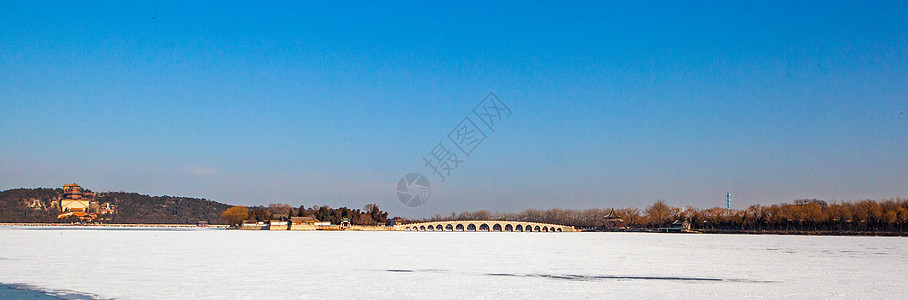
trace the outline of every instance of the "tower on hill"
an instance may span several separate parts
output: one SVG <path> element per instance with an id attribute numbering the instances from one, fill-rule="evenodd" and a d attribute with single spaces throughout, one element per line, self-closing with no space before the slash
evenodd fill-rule
<path id="1" fill-rule="evenodd" d="M 92 199 L 84 197 L 84 192 L 83 188 L 74 182 L 73 184 L 65 184 L 63 189 L 64 191 L 63 197 L 60 201 L 61 214 L 57 216 L 58 219 L 71 216 L 76 216 L 82 221 L 86 221 L 90 222 L 98 216 L 93 212 L 93 206 L 97 208 L 97 203 L 92 201 Z"/>

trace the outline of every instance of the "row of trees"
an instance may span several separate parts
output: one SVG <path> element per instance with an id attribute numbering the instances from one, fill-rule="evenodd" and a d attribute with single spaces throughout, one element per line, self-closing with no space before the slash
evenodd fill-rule
<path id="1" fill-rule="evenodd" d="M 908 199 L 896 198 L 878 201 L 866 200 L 855 202 L 840 202 L 830 204 L 824 201 L 813 199 L 797 200 L 791 203 L 767 206 L 754 205 L 742 210 L 734 210 L 718 208 L 706 210 L 687 209 L 678 216 L 689 221 L 697 228 L 722 230 L 787 231 L 851 231 L 894 232 L 903 233 L 908 222 Z"/>
<path id="2" fill-rule="evenodd" d="M 352 224 L 357 225 L 383 225 L 387 223 L 388 219 L 388 213 L 381 210 L 377 204 L 367 204 L 362 210 L 358 209 L 351 209 L 346 207 L 334 208 L 327 206 L 314 206 L 307 208 L 303 206 L 295 208 L 288 204 L 270 204 L 267 206 L 256 206 L 252 207 L 238 206 L 232 207 L 224 211 L 222 218 L 226 224 L 239 225 L 245 220 L 266 221 L 274 219 L 298 217 L 314 217 L 319 220 L 333 224 L 339 224 L 346 219 Z"/>
<path id="3" fill-rule="evenodd" d="M 559 209 L 541 210 L 531 209 L 518 213 L 500 213 L 483 210 L 472 212 L 452 213 L 448 216 L 436 215 L 423 221 L 472 220 L 501 220 L 539 222 L 568 225 L 583 228 L 605 227 L 609 225 L 605 217 L 610 213 L 621 219 L 621 226 L 632 228 L 654 228 L 667 226 L 677 220 L 690 222 L 692 229 L 708 230 L 753 231 L 832 231 L 904 232 L 908 223 L 908 199 L 902 198 L 879 200 L 865 200 L 854 202 L 835 202 L 830 204 L 825 201 L 813 199 L 804 199 L 770 206 L 754 205 L 744 209 L 733 209 L 719 208 L 701 209 L 693 207 L 673 207 L 660 200 L 642 210 L 634 207 L 618 209 Z"/>

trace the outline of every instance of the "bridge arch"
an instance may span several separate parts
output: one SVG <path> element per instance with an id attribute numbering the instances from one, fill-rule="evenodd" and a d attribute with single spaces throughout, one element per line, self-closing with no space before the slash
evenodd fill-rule
<path id="1" fill-rule="evenodd" d="M 470 223 L 470 224 L 467 225 L 467 227 L 466 231 L 473 231 L 473 232 L 477 231 L 477 228 L 475 224 Z"/>
<path id="2" fill-rule="evenodd" d="M 446 231 L 454 231 L 454 228 L 452 224 L 447 224 L 444 229 Z"/>
<path id="3" fill-rule="evenodd" d="M 455 231 L 459 231 L 461 232 L 465 231 L 465 226 L 462 224 L 458 223 L 455 227 Z"/>
<path id="4" fill-rule="evenodd" d="M 515 231 L 518 232 L 523 232 L 523 226 L 520 224 L 519 224 L 515 226 Z"/>
<path id="5" fill-rule="evenodd" d="M 490 231 L 495 231 L 499 232 L 503 231 L 503 229 L 501 225 L 497 223 L 496 223 L 492 226 L 492 230 Z"/>
<path id="6" fill-rule="evenodd" d="M 486 232 L 490 231 L 490 228 L 488 224 L 484 223 L 482 223 L 479 227 L 479 231 L 486 231 Z"/>
<path id="7" fill-rule="evenodd" d="M 505 224 L 504 231 L 507 232 L 513 232 L 514 230 L 513 226 L 511 225 L 513 224 L 507 224 L 506 226 Z"/>
<path id="8" fill-rule="evenodd" d="M 435 226 L 435 231 L 443 231 L 443 226 L 440 224 L 439 224 Z"/>

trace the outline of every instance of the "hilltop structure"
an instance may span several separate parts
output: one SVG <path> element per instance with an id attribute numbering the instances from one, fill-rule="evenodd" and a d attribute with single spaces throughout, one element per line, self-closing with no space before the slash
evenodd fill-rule
<path id="1" fill-rule="evenodd" d="M 63 197 L 59 201 L 59 207 L 61 208 L 61 212 L 57 217 L 58 219 L 73 216 L 78 217 L 81 222 L 90 222 L 97 218 L 97 213 L 100 208 L 97 201 L 94 201 L 95 193 L 85 193 L 83 188 L 74 182 L 73 184 L 65 184 L 63 189 L 64 193 Z"/>

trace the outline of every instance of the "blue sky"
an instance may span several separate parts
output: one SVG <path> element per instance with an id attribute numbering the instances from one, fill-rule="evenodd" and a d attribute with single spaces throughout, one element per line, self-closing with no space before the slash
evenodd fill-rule
<path id="1" fill-rule="evenodd" d="M 644 207 L 660 198 L 675 206 L 723 206 L 725 192 L 733 193 L 733 207 L 786 202 L 801 198 L 844 200 L 908 196 L 908 4 L 899 1 L 851 2 L 572 2 L 388 2 L 235 3 L 231 2 L 45 2 L 4 1 L 0 5 L 0 188 L 58 187 L 73 180 L 90 189 L 202 197 L 237 205 L 278 203 L 359 207 L 373 202 L 397 215 L 420 216 L 466 210 L 518 211 L 529 208 Z M 394 194 L 398 178 L 411 171 L 432 175 L 421 159 L 491 91 L 514 111 L 444 182 L 430 176 L 434 190 L 428 203 L 417 208 L 403 207 Z"/>

